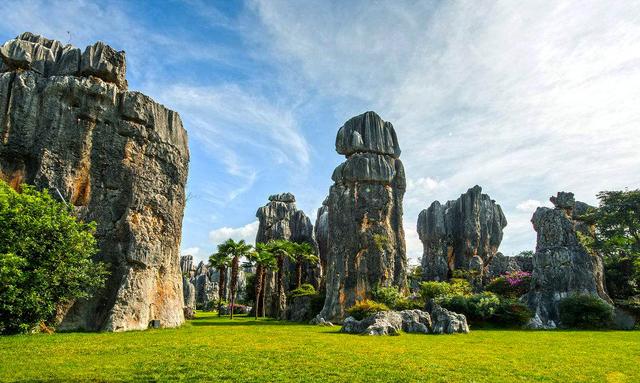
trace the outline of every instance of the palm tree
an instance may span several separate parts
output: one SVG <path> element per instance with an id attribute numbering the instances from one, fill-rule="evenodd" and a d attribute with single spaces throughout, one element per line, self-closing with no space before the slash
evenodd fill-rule
<path id="1" fill-rule="evenodd" d="M 277 315 L 278 319 L 286 319 L 284 310 L 286 306 L 286 294 L 284 290 L 284 278 L 285 274 L 284 262 L 285 258 L 293 259 L 293 243 L 285 240 L 275 240 L 269 242 L 267 245 L 270 251 L 275 255 L 277 263 L 277 286 L 278 300 Z"/>
<path id="2" fill-rule="evenodd" d="M 252 261 L 256 263 L 255 286 L 255 317 L 257 321 L 259 315 L 264 316 L 264 302 L 265 298 L 264 289 L 264 281 L 267 269 L 272 269 L 275 267 L 276 261 L 274 254 L 272 253 L 267 245 L 263 243 L 257 243 L 254 252 L 249 257 Z"/>
<path id="3" fill-rule="evenodd" d="M 303 262 L 318 262 L 318 257 L 314 253 L 313 247 L 308 243 L 292 243 L 293 256 L 296 262 L 296 288 L 300 287 L 302 283 L 302 278 Z"/>
<path id="4" fill-rule="evenodd" d="M 231 257 L 231 270 L 230 293 L 230 319 L 233 319 L 236 294 L 237 288 L 239 265 L 239 261 L 241 257 L 248 257 L 252 251 L 252 246 L 247 244 L 242 240 L 236 243 L 233 239 L 229 239 L 222 244 L 218 246 L 218 253 L 225 254 L 227 255 L 227 259 Z"/>
<path id="5" fill-rule="evenodd" d="M 220 311 L 222 304 L 226 297 L 225 295 L 226 287 L 226 272 L 231 260 L 231 256 L 229 252 L 229 248 L 225 243 L 218 245 L 218 251 L 210 256 L 209 259 L 210 266 L 215 268 L 218 270 L 219 276 L 218 291 L 219 289 L 218 306 L 218 314 L 220 317 Z"/>

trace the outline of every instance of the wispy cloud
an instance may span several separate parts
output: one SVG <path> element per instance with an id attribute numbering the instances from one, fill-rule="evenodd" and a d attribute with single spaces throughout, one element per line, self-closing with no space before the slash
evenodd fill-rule
<path id="1" fill-rule="evenodd" d="M 436 199 L 445 201 L 456 197 L 478 183 L 503 207 L 509 221 L 502 248 L 509 253 L 533 246 L 534 237 L 528 216 L 516 208 L 525 196 L 542 202 L 559 190 L 573 190 L 578 198 L 593 203 L 596 191 L 640 184 L 639 134 L 640 110 L 635 105 L 640 98 L 640 4 L 569 1 L 546 3 L 391 2 L 387 3 L 355 2 L 308 3 L 294 8 L 280 1 L 255 1 L 254 6 L 263 21 L 272 50 L 292 71 L 296 69 L 328 97 L 353 100 L 340 105 L 340 113 L 352 106 L 355 115 L 364 103 L 395 124 L 403 152 L 402 157 L 409 179 L 425 180 L 418 193 L 408 190 L 405 221 L 412 222 L 420 210 Z M 446 186 L 439 188 L 429 188 L 428 177 Z"/>
<path id="2" fill-rule="evenodd" d="M 248 243 L 253 243 L 255 240 L 259 224 L 258 220 L 250 223 L 240 227 L 223 227 L 213 230 L 209 232 L 209 239 L 212 243 L 216 245 L 221 243 L 230 238 L 236 240 L 236 241 L 243 240 Z"/>

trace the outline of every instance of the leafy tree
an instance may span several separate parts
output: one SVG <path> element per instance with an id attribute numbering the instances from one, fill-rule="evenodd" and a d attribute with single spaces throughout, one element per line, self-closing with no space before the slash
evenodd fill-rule
<path id="1" fill-rule="evenodd" d="M 221 308 L 222 302 L 226 301 L 226 273 L 229 266 L 231 262 L 231 255 L 228 251 L 228 248 L 223 245 L 225 244 L 219 244 L 218 247 L 218 251 L 212 254 L 209 258 L 209 262 L 210 266 L 215 268 L 218 270 L 219 276 L 218 290 L 219 294 L 218 299 L 218 315 L 220 315 Z"/>
<path id="2" fill-rule="evenodd" d="M 591 223 L 595 224 L 596 230 L 594 239 L 587 243 L 591 248 L 603 255 L 605 263 L 605 276 L 609 293 L 615 298 L 624 299 L 640 293 L 640 190 L 630 191 L 604 191 L 597 194 L 601 205 L 596 209 L 587 213 L 583 218 Z"/>
<path id="3" fill-rule="evenodd" d="M 284 268 L 284 260 L 287 258 L 294 260 L 294 245 L 292 242 L 284 240 L 276 240 L 267 242 L 268 250 L 276 257 L 277 265 L 276 263 L 277 271 L 277 279 L 278 309 L 277 317 L 280 319 L 285 319 L 285 314 L 282 310 L 286 303 L 286 296 L 284 284 L 285 271 Z"/>
<path id="4" fill-rule="evenodd" d="M 248 257 L 252 251 L 252 246 L 247 244 L 242 240 L 236 243 L 233 239 L 229 239 L 218 246 L 217 259 L 220 259 L 221 263 L 228 265 L 230 258 L 231 270 L 230 293 L 230 318 L 233 319 L 238 278 L 239 261 L 241 257 Z M 227 266 L 223 266 L 226 270 Z"/>
<path id="5" fill-rule="evenodd" d="M 83 223 L 72 215 L 72 208 L 52 198 L 47 190 L 39 191 L 28 185 L 21 185 L 21 193 L 16 192 L 6 183 L 0 180 L 0 333 L 10 333 L 27 332 L 33 329 L 40 323 L 51 324 L 57 307 L 68 304 L 77 299 L 89 297 L 103 285 L 107 273 L 104 264 L 91 261 L 98 251 L 95 237 L 95 223 Z"/>
<path id="6" fill-rule="evenodd" d="M 270 251 L 270 247 L 266 244 L 262 243 L 257 243 L 254 251 L 249 254 L 248 258 L 256 264 L 255 287 L 255 317 L 257 320 L 258 316 L 264 316 L 264 304 L 265 296 L 264 289 L 266 273 L 266 270 L 275 268 L 276 264 L 276 256 Z"/>
<path id="7" fill-rule="evenodd" d="M 306 243 L 294 243 L 290 243 L 292 255 L 296 262 L 296 288 L 300 288 L 302 282 L 303 264 L 307 262 L 312 263 L 318 262 L 319 258 L 314 254 L 314 248 L 310 244 Z"/>

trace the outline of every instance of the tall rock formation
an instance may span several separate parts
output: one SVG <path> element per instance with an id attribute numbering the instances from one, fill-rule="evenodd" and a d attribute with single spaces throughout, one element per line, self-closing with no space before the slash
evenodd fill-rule
<path id="1" fill-rule="evenodd" d="M 479 278 L 483 275 L 497 252 L 503 236 L 503 230 L 507 222 L 500 206 L 486 194 L 482 194 L 482 188 L 476 185 L 456 200 L 449 201 L 443 205 L 438 201 L 433 202 L 429 208 L 424 210 L 419 214 L 417 226 L 419 237 L 423 244 L 424 249 L 422 261 L 423 275 L 423 280 L 445 280 L 450 277 L 451 272 L 456 269 L 476 271 Z"/>
<path id="2" fill-rule="evenodd" d="M 604 271 L 602 259 L 598 254 L 588 251 L 579 241 L 579 234 L 590 236 L 594 235 L 594 227 L 580 218 L 591 207 L 583 202 L 575 201 L 573 193 L 560 192 L 550 199 L 556 208 L 538 207 L 531 220 L 537 235 L 536 251 L 533 258 L 533 267 L 531 289 L 528 295 L 528 304 L 536 314 L 530 325 L 535 328 L 554 328 L 558 325 L 559 317 L 558 307 L 561 300 L 572 294 L 586 294 L 596 296 L 611 304 L 611 300 L 607 294 L 604 285 Z"/>
<path id="3" fill-rule="evenodd" d="M 88 47 L 82 52 L 77 48 L 25 32 L 0 48 L 0 57 L 3 63 L 0 75 L 0 177 L 17 189 L 21 183 L 34 184 L 64 198 L 84 221 L 97 221 L 96 236 L 100 250 L 96 258 L 106 263 L 111 273 L 104 289 L 90 299 L 77 301 L 66 312 L 59 328 L 116 331 L 146 329 L 151 320 L 159 320 L 162 327 L 176 327 L 184 321 L 182 281 L 179 260 L 179 250 L 189 156 L 186 132 L 178 115 L 141 93 L 128 91 L 125 76 L 125 55 L 100 42 Z"/>
<path id="4" fill-rule="evenodd" d="M 317 248 L 313 233 L 313 226 L 310 220 L 302 210 L 298 210 L 295 203 L 295 196 L 290 193 L 284 193 L 269 196 L 269 202 L 264 206 L 259 208 L 256 215 L 259 221 L 259 226 L 256 237 L 256 243 L 266 243 L 273 240 L 283 239 L 298 243 L 308 243 L 315 248 Z M 265 296 L 265 314 L 269 316 L 283 315 L 286 311 L 286 296 L 278 296 L 275 272 L 268 271 L 266 275 Z M 303 283 L 309 283 L 318 288 L 320 275 L 320 264 L 315 265 L 307 265 L 304 270 Z M 285 289 L 291 289 L 294 280 L 295 266 L 292 262 L 285 260 Z"/>
<path id="5" fill-rule="evenodd" d="M 326 275 L 329 249 L 329 234 L 328 211 L 328 199 L 327 197 L 317 212 L 316 222 L 314 228 L 315 239 L 317 243 L 322 276 Z M 322 286 L 325 278 L 321 278 Z"/>
<path id="6" fill-rule="evenodd" d="M 399 159 L 400 151 L 395 131 L 391 123 L 383 121 L 375 112 L 367 112 L 349 120 L 339 129 L 336 140 L 336 151 L 348 159 L 335 169 L 332 176 L 333 181 L 327 202 L 328 246 L 326 288 L 326 300 L 320 315 L 328 321 L 342 321 L 345 310 L 357 301 L 370 298 L 370 292 L 379 285 L 406 288 L 406 253 L 402 220 L 402 201 L 406 186 L 403 164 Z"/>

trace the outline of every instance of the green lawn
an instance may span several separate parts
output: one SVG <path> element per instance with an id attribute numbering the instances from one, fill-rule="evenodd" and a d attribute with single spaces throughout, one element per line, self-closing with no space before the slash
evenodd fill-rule
<path id="1" fill-rule="evenodd" d="M 0 381 L 7 381 L 141 381 L 300 381 L 370 382 L 377 381 L 437 381 L 441 382 L 588 381 L 640 382 L 640 331 L 626 332 L 557 331 L 551 332 L 478 330 L 466 335 L 439 336 L 404 334 L 398 337 L 374 337 L 339 334 L 336 327 L 328 328 L 263 320 L 256 322 L 252 318 L 222 319 L 206 313 L 198 313 L 199 317 L 178 329 L 154 330 L 124 333 L 66 333 L 62 334 L 0 337 Z"/>

